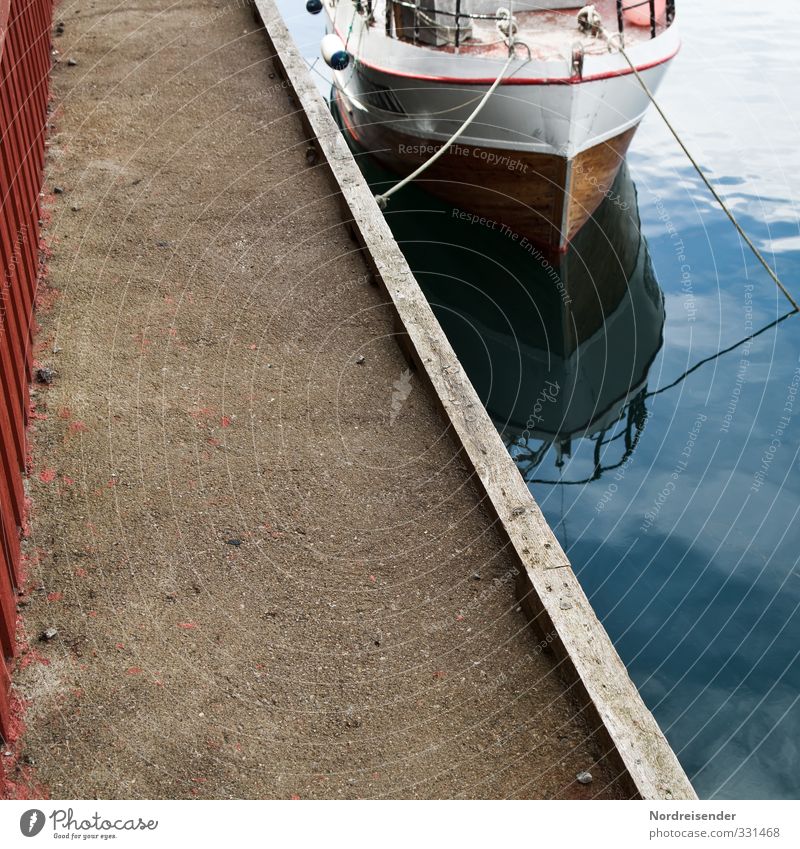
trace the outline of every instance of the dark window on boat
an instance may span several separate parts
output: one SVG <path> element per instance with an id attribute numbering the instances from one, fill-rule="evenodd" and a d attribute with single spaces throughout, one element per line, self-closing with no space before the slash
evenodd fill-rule
<path id="1" fill-rule="evenodd" d="M 392 90 L 386 87 L 372 83 L 370 92 L 365 92 L 365 98 L 370 105 L 383 110 L 400 114 L 406 114 L 398 99 Z"/>

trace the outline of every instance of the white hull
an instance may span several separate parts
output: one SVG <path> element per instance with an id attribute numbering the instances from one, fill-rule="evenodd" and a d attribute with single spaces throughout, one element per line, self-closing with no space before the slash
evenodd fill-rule
<path id="1" fill-rule="evenodd" d="M 497 88 L 451 150 L 424 176 L 425 187 L 459 207 L 500 220 L 543 246 L 563 251 L 609 191 L 631 139 L 651 102 L 623 56 L 602 40 L 579 32 L 574 10 L 555 12 L 531 12 L 520 16 L 519 45 Z M 386 28 L 386 0 L 377 0 L 372 19 L 351 0 L 324 0 L 329 30 L 340 37 L 352 59 L 346 68 L 333 74 L 344 126 L 354 140 L 397 173 L 408 173 L 423 163 L 458 131 L 504 69 L 509 51 L 501 40 L 474 39 L 456 48 L 450 45 L 436 47 L 397 39 L 396 23 Z M 655 38 L 638 29 L 625 48 L 651 91 L 656 91 L 680 43 L 675 23 L 661 26 Z M 578 69 L 573 53 L 576 43 L 581 45 L 582 61 Z M 550 33 L 538 25 L 550 23 Z"/>
<path id="2" fill-rule="evenodd" d="M 574 76 L 570 56 L 552 60 L 529 59 L 520 51 L 494 95 L 460 140 L 465 144 L 572 157 L 639 124 L 650 103 L 623 56 L 616 52 L 586 53 L 581 79 Z M 341 37 L 355 61 L 346 70 L 334 72 L 334 83 L 363 114 L 364 121 L 389 121 L 405 134 L 428 140 L 445 141 L 457 130 L 504 67 L 505 56 L 487 57 L 416 45 L 388 36 L 381 22 L 385 13 L 384 0 L 377 2 L 371 27 L 349 0 L 324 0 L 330 29 Z M 675 22 L 654 39 L 640 41 L 627 49 L 652 92 L 656 91 L 681 42 Z M 372 96 L 377 87 L 388 89 L 404 114 L 380 108 Z"/>

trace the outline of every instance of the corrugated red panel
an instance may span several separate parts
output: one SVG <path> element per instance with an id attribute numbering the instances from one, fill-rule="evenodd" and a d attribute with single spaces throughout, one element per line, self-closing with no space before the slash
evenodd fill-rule
<path id="1" fill-rule="evenodd" d="M 0 294 L 0 656 L 0 735 L 5 736 L 9 729 L 9 677 L 6 663 L 15 653 L 14 635 L 16 616 L 15 589 L 19 581 L 20 533 L 24 512 L 22 477 L 25 470 L 25 448 L 35 288 L 39 269 L 39 201 L 44 160 L 50 57 L 50 31 L 53 0 L 0 0 L 0 268 L 2 275 Z"/>

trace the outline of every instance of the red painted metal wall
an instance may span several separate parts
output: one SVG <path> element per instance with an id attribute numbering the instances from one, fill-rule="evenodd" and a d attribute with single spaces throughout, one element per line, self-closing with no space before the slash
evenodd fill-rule
<path id="1" fill-rule="evenodd" d="M 44 159 L 50 61 L 52 0 L 0 0 L 0 269 L 2 273 L 0 307 L 0 735 L 6 736 L 10 726 L 8 661 L 15 655 L 16 589 L 20 582 L 20 530 L 24 522 L 25 504 L 23 482 L 26 460 L 26 429 L 29 406 L 28 385 L 30 379 L 34 297 L 39 267 L 39 242 L 40 194 Z"/>

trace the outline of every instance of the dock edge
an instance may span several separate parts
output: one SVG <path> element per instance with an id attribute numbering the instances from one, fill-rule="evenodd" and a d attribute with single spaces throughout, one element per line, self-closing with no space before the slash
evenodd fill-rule
<path id="1" fill-rule="evenodd" d="M 275 65 L 297 102 L 299 115 L 339 190 L 347 221 L 376 279 L 391 299 L 406 353 L 428 381 L 503 530 L 521 563 L 516 592 L 534 628 L 541 634 L 557 634 L 551 645 L 561 669 L 591 722 L 604 732 L 608 754 L 616 755 L 640 798 L 654 800 L 697 799 L 695 791 L 659 726 L 640 695 L 578 581 L 567 558 L 513 462 L 412 273 L 286 25 L 273 0 L 254 0 L 254 12 L 273 48 Z"/>

